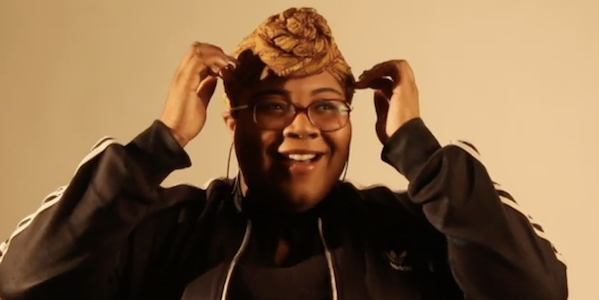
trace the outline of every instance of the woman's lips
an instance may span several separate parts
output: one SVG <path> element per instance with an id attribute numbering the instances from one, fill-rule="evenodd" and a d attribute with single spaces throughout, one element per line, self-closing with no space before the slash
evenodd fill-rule
<path id="1" fill-rule="evenodd" d="M 323 153 L 311 152 L 313 153 L 302 152 L 304 153 L 287 153 L 282 155 L 283 162 L 286 166 L 290 173 L 298 175 L 304 175 L 308 174 L 316 168 L 322 161 Z"/>
<path id="2" fill-rule="evenodd" d="M 322 160 L 322 155 L 312 155 L 312 158 L 299 160 L 291 158 L 285 159 L 285 163 L 291 173 L 291 174 L 304 175 L 308 174 L 317 167 Z"/>

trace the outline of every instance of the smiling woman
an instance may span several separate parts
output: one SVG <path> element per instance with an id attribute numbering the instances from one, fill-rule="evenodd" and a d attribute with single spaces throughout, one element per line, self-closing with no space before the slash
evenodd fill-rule
<path id="1" fill-rule="evenodd" d="M 241 94 L 234 102 L 252 109 L 236 110 L 239 106 L 233 107 L 234 114 L 225 117 L 228 126 L 234 134 L 237 157 L 244 178 L 242 188 L 248 185 L 257 202 L 266 202 L 263 209 L 306 211 L 321 201 L 339 179 L 349 156 L 351 129 L 349 118 L 350 106 L 343 88 L 331 74 L 325 71 L 317 75 L 289 79 L 282 77 L 266 78 Z"/>
<path id="2" fill-rule="evenodd" d="M 349 118 L 355 81 L 349 66 L 338 49 L 326 20 L 312 8 L 290 9 L 269 18 L 241 42 L 234 55 L 239 63 L 239 68 L 232 70 L 224 70 L 226 91 L 232 114 L 225 116 L 225 121 L 235 137 L 236 152 L 243 177 L 242 187 L 252 186 L 251 193 L 255 195 L 255 202 L 266 202 L 263 209 L 302 211 L 310 209 L 324 198 L 341 175 L 348 159 L 351 136 L 351 125 Z"/>
<path id="3" fill-rule="evenodd" d="M 122 145 L 109 138 L 101 140 L 82 162 L 70 184 L 49 195 L 40 209 L 20 223 L 17 230 L 0 248 L 0 297 L 5 300 L 54 299 L 158 299 L 163 300 L 220 299 L 351 300 L 355 299 L 456 300 L 460 299 L 563 300 L 567 298 L 566 267 L 559 253 L 546 238 L 541 227 L 521 210 L 510 194 L 492 181 L 472 144 L 462 142 L 442 147 L 420 117 L 418 91 L 410 64 L 403 60 L 388 60 L 364 72 L 357 83 L 334 40 L 325 19 L 313 9 L 292 9 L 270 17 L 243 41 L 233 57 L 211 44 L 194 43 L 182 60 L 172 84 L 162 116 L 130 143 Z M 223 119 L 233 135 L 241 172 L 233 179 L 216 179 L 205 189 L 184 185 L 164 188 L 159 185 L 171 172 L 192 165 L 184 147 L 203 130 L 208 106 L 218 80 L 223 80 L 230 106 Z M 352 131 L 350 116 L 354 89 L 373 89 L 378 118 L 376 132 L 384 146 L 381 158 L 411 181 L 408 191 L 399 193 L 384 187 L 361 189 L 339 179 L 348 160 Z"/>

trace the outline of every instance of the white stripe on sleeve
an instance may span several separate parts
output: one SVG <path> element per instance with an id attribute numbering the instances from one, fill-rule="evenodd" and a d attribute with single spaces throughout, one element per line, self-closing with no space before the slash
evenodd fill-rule
<path id="1" fill-rule="evenodd" d="M 550 244 L 555 254 L 557 259 L 566 265 L 566 261 L 564 255 L 558 251 L 551 241 L 548 237 L 547 233 L 544 231 L 539 223 L 535 222 L 531 215 L 526 212 L 512 197 L 503 187 L 497 183 L 493 182 L 495 189 L 497 192 L 502 203 L 507 206 L 526 217 L 536 235 L 545 240 Z M 456 146 L 469 153 L 473 157 L 479 161 L 484 167 L 484 164 L 478 151 L 471 143 L 461 140 L 456 141 L 452 141 L 449 146 Z"/>
<path id="2" fill-rule="evenodd" d="M 45 197 L 37 211 L 24 218 L 18 225 L 16 229 L 7 241 L 0 244 L 0 263 L 2 263 L 3 258 L 9 249 L 11 241 L 19 234 L 24 231 L 39 214 L 59 202 L 67 187 L 66 185 L 60 187 L 56 190 Z M 89 154 L 84 157 L 75 170 L 75 174 L 83 166 L 105 150 L 109 146 L 117 143 L 116 139 L 105 137 L 98 141 L 94 146 Z"/>

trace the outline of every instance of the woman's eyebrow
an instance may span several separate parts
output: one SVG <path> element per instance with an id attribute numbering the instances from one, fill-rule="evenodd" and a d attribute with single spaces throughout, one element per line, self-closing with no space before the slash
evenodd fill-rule
<path id="1" fill-rule="evenodd" d="M 324 88 L 319 88 L 312 91 L 311 94 L 313 96 L 323 93 L 330 92 L 334 93 L 340 96 L 343 96 L 343 93 L 340 91 L 336 89 L 327 87 L 322 87 Z"/>
<path id="2" fill-rule="evenodd" d="M 252 98 L 260 97 L 270 95 L 278 95 L 287 97 L 290 95 L 290 91 L 289 91 L 282 89 L 269 89 L 265 90 L 262 90 L 252 94 Z"/>

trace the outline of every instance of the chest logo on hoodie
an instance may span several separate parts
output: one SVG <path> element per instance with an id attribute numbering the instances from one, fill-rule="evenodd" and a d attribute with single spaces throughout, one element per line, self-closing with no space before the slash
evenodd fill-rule
<path id="1" fill-rule="evenodd" d="M 414 269 L 410 266 L 405 265 L 405 261 L 407 256 L 407 251 L 404 251 L 400 253 L 392 250 L 385 253 L 385 257 L 389 262 L 391 267 L 396 270 L 401 271 L 411 271 Z"/>

